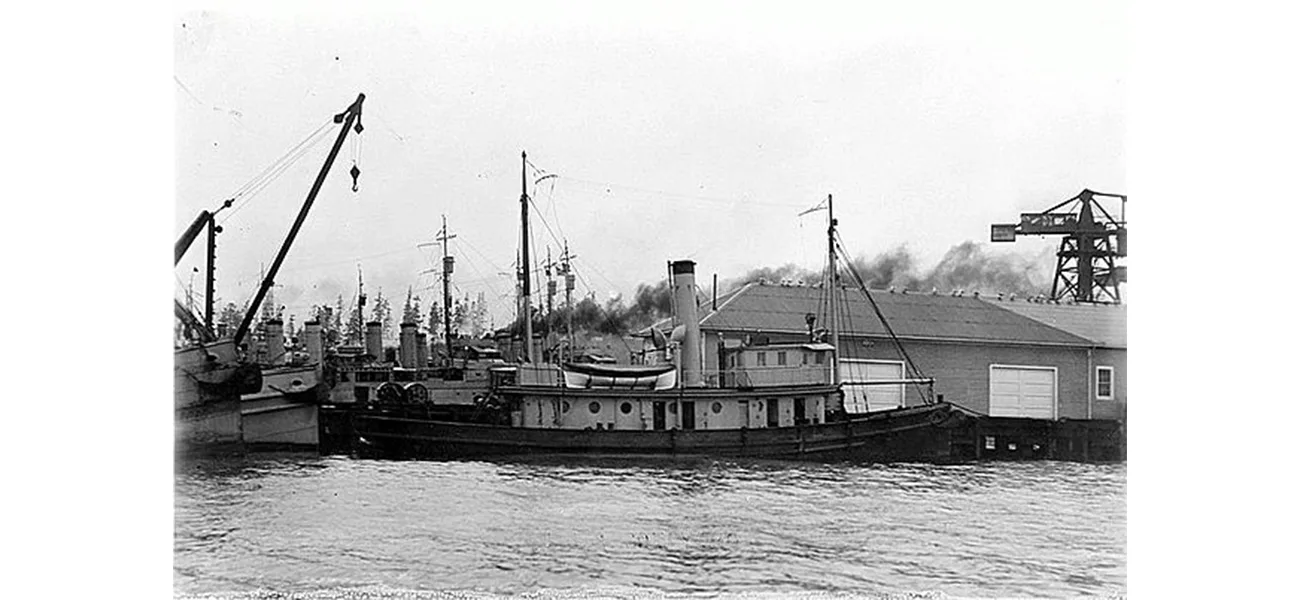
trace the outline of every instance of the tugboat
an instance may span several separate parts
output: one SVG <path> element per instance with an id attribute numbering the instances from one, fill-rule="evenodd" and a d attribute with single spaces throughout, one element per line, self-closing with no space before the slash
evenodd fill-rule
<path id="1" fill-rule="evenodd" d="M 427 416 L 409 406 L 372 406 L 351 413 L 350 427 L 362 452 L 388 457 L 436 459 L 531 454 L 696 455 L 825 460 L 942 460 L 952 455 L 950 428 L 962 423 L 964 414 L 929 394 L 925 405 L 858 414 L 845 413 L 845 396 L 866 385 L 932 384 L 934 380 L 922 377 L 883 381 L 841 381 L 835 320 L 831 318 L 830 343 L 802 343 L 786 354 L 798 357 L 788 366 L 766 369 L 745 367 L 741 347 L 720 373 L 705 374 L 692 260 L 677 260 L 670 265 L 678 326 L 664 350 L 670 364 L 635 366 L 535 363 L 532 344 L 525 344 L 525 362 L 515 369 L 489 373 L 489 389 L 468 419 Z M 838 288 L 834 216 L 829 218 L 830 259 L 827 270 L 827 289 Z M 532 340 L 530 288 L 526 276 L 522 283 L 521 317 L 525 340 Z M 522 264 L 528 264 L 528 199 L 526 178 L 522 195 Z"/>

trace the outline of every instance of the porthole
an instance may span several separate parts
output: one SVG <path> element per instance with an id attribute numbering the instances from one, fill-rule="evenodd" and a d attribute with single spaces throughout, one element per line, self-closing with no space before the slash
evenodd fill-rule
<path id="1" fill-rule="evenodd" d="M 676 403 L 671 403 L 668 405 L 668 409 L 671 414 L 676 414 L 677 412 L 677 407 Z"/>
<path id="2" fill-rule="evenodd" d="M 624 414 L 629 414 L 632 410 L 632 406 L 630 402 L 623 402 L 620 406 L 620 411 Z"/>
<path id="3" fill-rule="evenodd" d="M 563 413 L 568 413 L 571 407 L 569 401 L 562 401 L 562 404 L 561 409 Z"/>
<path id="4" fill-rule="evenodd" d="M 714 401 L 711 406 L 712 412 L 716 414 L 722 412 L 722 406 L 720 402 Z"/>
<path id="5" fill-rule="evenodd" d="M 601 407 L 599 402 L 594 401 L 589 404 L 589 409 L 592 414 L 599 414 Z"/>

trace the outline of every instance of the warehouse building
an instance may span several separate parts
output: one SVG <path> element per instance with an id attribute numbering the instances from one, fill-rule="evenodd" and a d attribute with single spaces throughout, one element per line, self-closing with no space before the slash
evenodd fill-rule
<path id="1" fill-rule="evenodd" d="M 1125 307 L 1110 305 L 1060 305 L 954 294 L 878 291 L 871 295 L 911 360 L 925 376 L 935 378 L 934 397 L 984 415 L 1041 419 L 1118 419 L 1126 415 L 1126 368 Z M 810 342 L 814 331 L 827 325 L 825 294 L 821 287 L 751 282 L 700 311 L 706 373 L 722 375 L 742 346 L 749 360 L 777 363 L 781 347 Z M 903 356 L 861 290 L 844 290 L 839 299 L 841 379 L 897 380 L 905 376 Z M 864 408 L 872 411 L 923 403 L 922 391 L 916 385 L 867 386 Z"/>

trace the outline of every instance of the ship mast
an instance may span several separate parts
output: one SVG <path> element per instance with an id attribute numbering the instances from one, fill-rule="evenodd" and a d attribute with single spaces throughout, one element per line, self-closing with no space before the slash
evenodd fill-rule
<path id="1" fill-rule="evenodd" d="M 826 278 L 826 284 L 828 291 L 829 328 L 831 344 L 834 348 L 831 355 L 832 384 L 838 384 L 840 375 L 838 369 L 840 354 L 839 332 L 837 321 L 836 299 L 839 291 L 837 272 L 837 265 L 835 245 L 835 233 L 836 221 L 833 215 L 833 202 L 832 195 L 828 194 L 827 200 L 828 220 L 828 262 Z"/>
<path id="2" fill-rule="evenodd" d="M 566 334 L 568 338 L 568 342 L 566 350 L 567 354 L 567 359 L 571 361 L 573 354 L 574 337 L 573 328 L 573 312 L 572 293 L 574 290 L 575 277 L 572 271 L 571 261 L 574 256 L 570 254 L 566 239 L 564 246 L 564 253 L 561 259 L 565 283 L 566 323 Z"/>
<path id="3" fill-rule="evenodd" d="M 521 152 L 521 196 L 520 200 L 521 212 L 521 257 L 520 270 L 522 281 L 522 307 L 523 330 L 525 353 L 525 362 L 534 363 L 532 343 L 532 327 L 531 280 L 529 246 L 529 224 L 527 186 L 527 165 L 526 152 Z"/>
<path id="4" fill-rule="evenodd" d="M 356 344 L 365 346 L 365 333 L 364 308 L 366 304 L 367 298 L 364 292 L 362 269 L 360 264 L 358 264 L 358 292 L 357 301 L 358 299 L 356 322 L 354 330 L 357 338 Z M 382 357 L 376 357 L 377 360 Z"/>
<path id="5" fill-rule="evenodd" d="M 456 236 L 448 233 L 445 214 L 442 216 L 443 224 L 442 229 L 437 239 L 443 243 L 443 267 L 442 271 L 443 295 L 443 318 L 445 345 L 447 356 L 447 366 L 453 365 L 452 345 L 451 318 L 450 308 L 452 303 L 450 285 L 450 280 L 453 268 L 454 260 L 449 254 L 448 241 Z"/>

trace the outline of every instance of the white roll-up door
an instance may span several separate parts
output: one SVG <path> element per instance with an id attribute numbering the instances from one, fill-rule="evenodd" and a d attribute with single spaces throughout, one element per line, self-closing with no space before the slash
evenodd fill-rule
<path id="1" fill-rule="evenodd" d="M 873 361 L 858 359 L 842 359 L 840 363 L 841 380 L 844 384 L 845 400 L 845 410 L 849 413 L 861 413 L 899 408 L 903 406 L 904 384 L 869 385 L 851 385 L 855 382 L 876 381 L 901 381 L 904 376 L 903 363 L 892 361 Z"/>
<path id="2" fill-rule="evenodd" d="M 989 415 L 997 417 L 1012 417 L 1046 419 L 1055 419 L 1057 373 L 1054 367 L 1003 366 L 993 365 L 990 369 L 990 382 Z"/>

